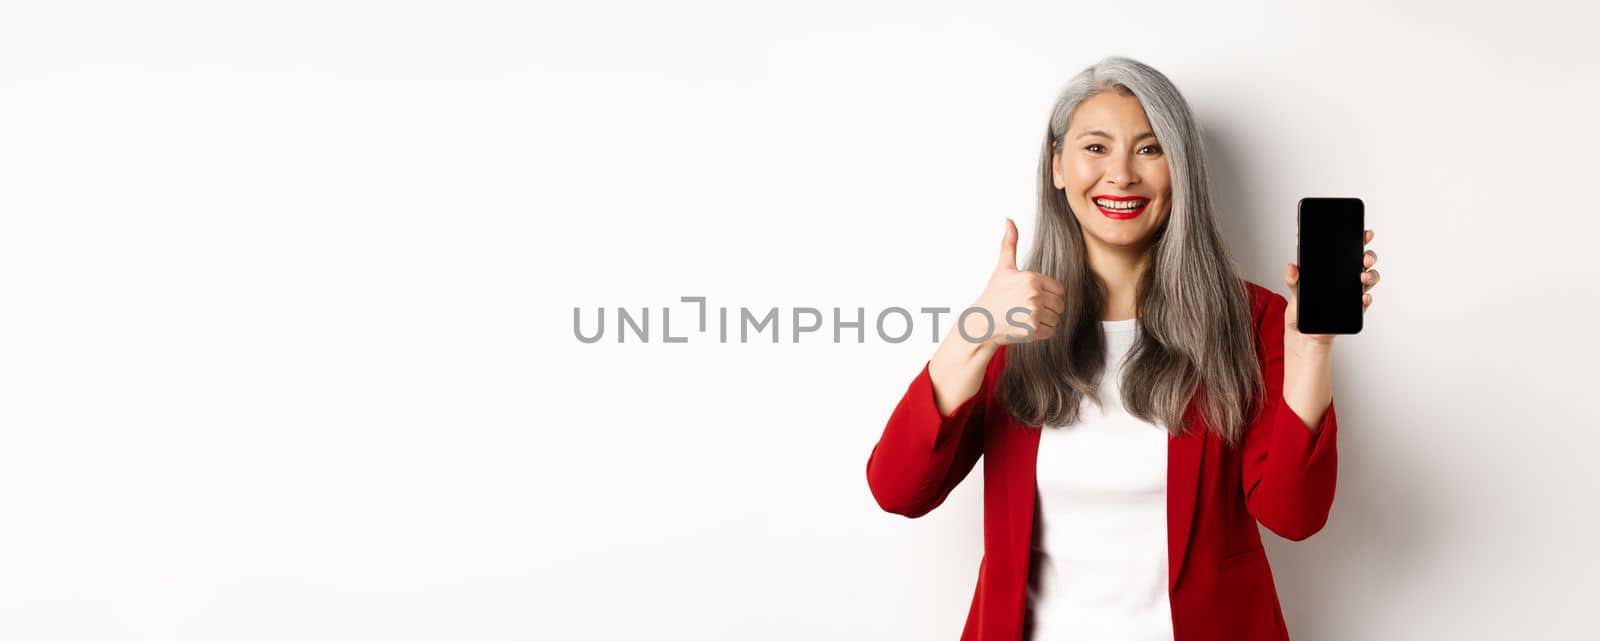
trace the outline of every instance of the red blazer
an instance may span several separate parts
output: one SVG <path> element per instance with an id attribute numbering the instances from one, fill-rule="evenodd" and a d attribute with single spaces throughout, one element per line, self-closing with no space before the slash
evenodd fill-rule
<path id="1" fill-rule="evenodd" d="M 1312 432 L 1282 399 L 1285 297 L 1248 282 L 1258 351 L 1269 400 L 1248 426 L 1241 447 L 1229 448 L 1211 432 L 1201 412 L 1204 390 L 1192 397 L 1183 417 L 1191 429 L 1185 438 L 1169 438 L 1167 507 L 1170 603 L 1175 641 L 1283 641 L 1289 638 L 1257 523 L 1286 538 L 1300 541 L 1319 531 L 1326 522 L 1334 497 L 1337 465 L 1335 411 L 1331 403 Z M 984 456 L 984 551 L 961 641 L 1015 641 L 1023 639 L 1026 598 L 1036 494 L 1036 454 L 1041 432 L 1015 421 L 994 396 L 1008 350 L 1003 345 L 989 362 L 980 390 L 946 417 L 938 411 L 926 363 L 897 404 L 866 464 L 869 490 L 883 510 L 915 519 L 938 507 Z"/>

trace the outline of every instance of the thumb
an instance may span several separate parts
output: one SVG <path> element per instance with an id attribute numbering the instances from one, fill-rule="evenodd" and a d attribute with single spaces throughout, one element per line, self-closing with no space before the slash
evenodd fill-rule
<path id="1" fill-rule="evenodd" d="M 1018 233 L 1013 221 L 1008 217 L 1006 221 L 1006 231 L 1002 241 L 999 262 L 996 269 L 1016 271 L 1016 249 Z"/>

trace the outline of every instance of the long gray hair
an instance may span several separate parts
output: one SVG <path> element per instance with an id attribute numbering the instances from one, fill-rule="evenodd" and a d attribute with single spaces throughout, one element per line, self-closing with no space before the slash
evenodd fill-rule
<path id="1" fill-rule="evenodd" d="M 1183 414 L 1193 394 L 1201 393 L 1206 420 L 1225 443 L 1237 445 L 1265 390 L 1255 348 L 1249 289 L 1237 270 L 1215 220 L 1199 131 L 1186 101 L 1165 74 L 1135 60 L 1111 56 L 1085 69 L 1066 84 L 1052 110 L 1039 161 L 1039 205 L 1032 247 L 1023 268 L 1053 277 L 1065 287 L 1065 308 L 1058 331 L 1047 340 L 1007 345 L 1008 360 L 1001 379 L 1002 395 L 1010 413 L 1029 426 L 1064 426 L 1078 422 L 1081 399 L 1086 396 L 1103 406 L 1095 385 L 1106 364 L 1105 339 L 1099 320 L 1107 297 L 1107 284 L 1087 264 L 1082 230 L 1062 190 L 1053 187 L 1052 156 L 1060 151 L 1073 113 L 1085 99 L 1111 89 L 1138 99 L 1168 162 L 1171 179 L 1171 211 L 1149 247 L 1148 262 L 1134 295 L 1140 332 L 1126 360 L 1121 382 L 1122 403 L 1129 413 L 1180 435 L 1187 432 Z"/>

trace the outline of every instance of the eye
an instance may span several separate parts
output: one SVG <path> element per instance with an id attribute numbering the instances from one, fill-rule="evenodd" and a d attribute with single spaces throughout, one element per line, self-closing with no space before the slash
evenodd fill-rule
<path id="1" fill-rule="evenodd" d="M 1162 153 L 1161 147 L 1158 145 L 1147 145 L 1139 149 L 1139 153 L 1145 153 L 1148 149 L 1150 154 L 1158 154 Z"/>
<path id="2" fill-rule="evenodd" d="M 1098 143 L 1094 143 L 1089 145 L 1085 147 L 1085 151 L 1086 150 L 1097 153 L 1104 150 L 1104 146 Z"/>

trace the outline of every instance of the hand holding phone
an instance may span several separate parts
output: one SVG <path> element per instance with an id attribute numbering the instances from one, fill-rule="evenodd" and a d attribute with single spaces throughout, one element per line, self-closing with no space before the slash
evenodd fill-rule
<path id="1" fill-rule="evenodd" d="M 1362 280 L 1365 257 L 1364 203 L 1358 198 L 1308 198 L 1300 199 L 1298 210 L 1297 264 L 1299 273 L 1296 296 L 1296 321 L 1301 334 L 1358 334 L 1363 326 L 1365 284 Z"/>

